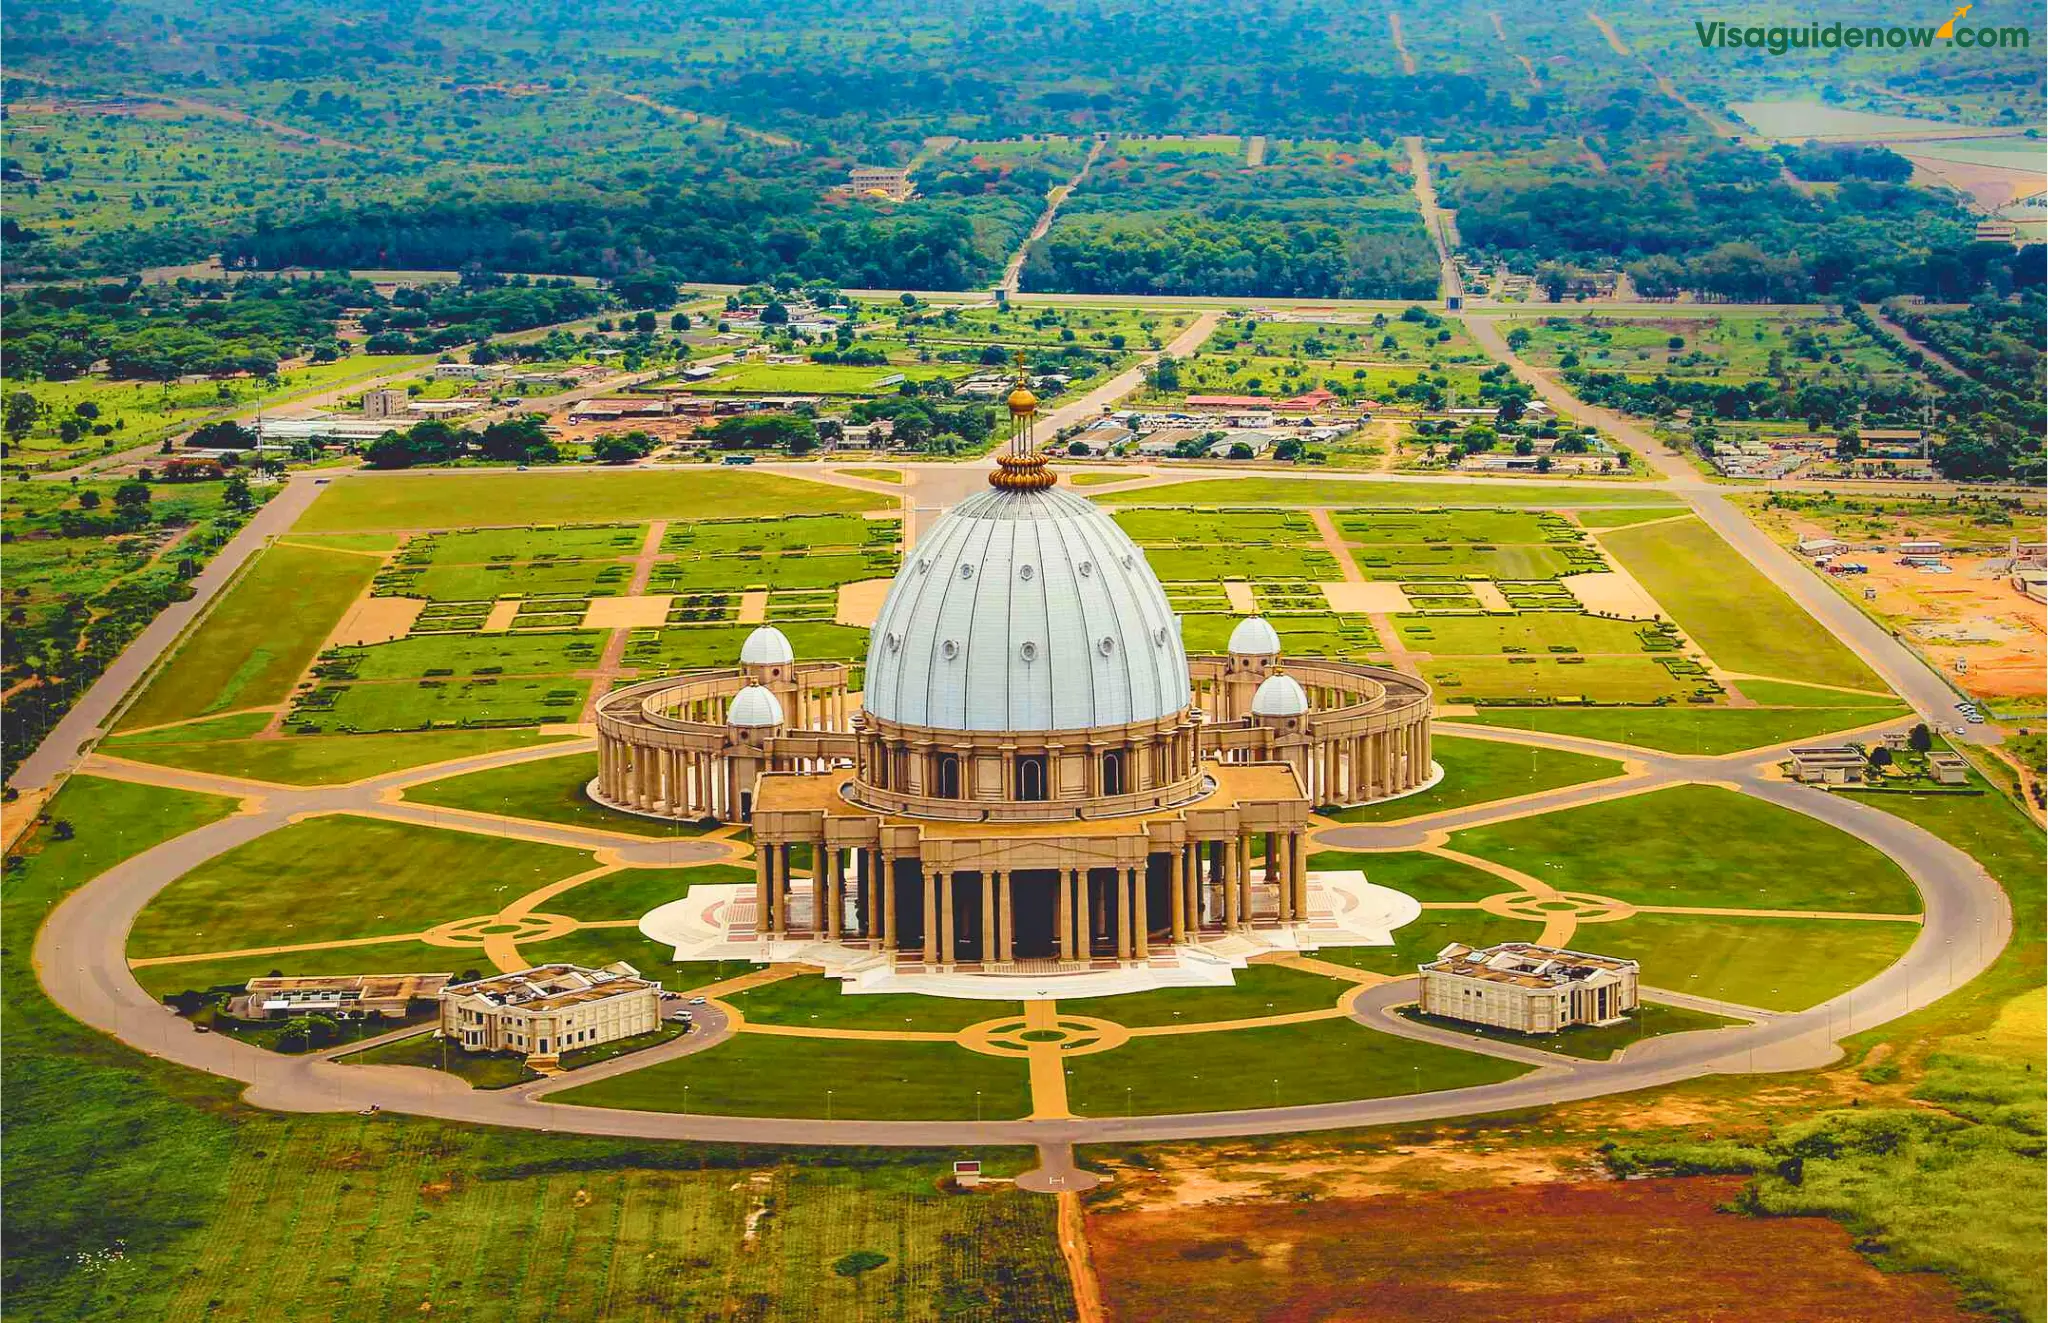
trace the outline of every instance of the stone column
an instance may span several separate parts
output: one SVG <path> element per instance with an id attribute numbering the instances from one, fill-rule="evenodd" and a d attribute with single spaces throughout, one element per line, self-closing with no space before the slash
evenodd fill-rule
<path id="1" fill-rule="evenodd" d="M 1062 960 L 1071 960 L 1075 958 L 1073 938 L 1072 870 L 1062 870 L 1056 878 L 1056 924 L 1058 957 Z"/>
<path id="2" fill-rule="evenodd" d="M 924 870 L 920 861 L 919 870 L 924 910 L 924 928 L 923 947 L 925 963 L 934 967 L 938 964 L 941 936 L 938 908 L 938 889 L 935 877 Z"/>
<path id="3" fill-rule="evenodd" d="M 957 959 L 957 939 L 955 921 L 955 891 L 956 875 L 949 869 L 938 874 L 941 899 L 942 933 L 943 952 L 941 964 L 952 965 Z"/>
<path id="4" fill-rule="evenodd" d="M 1140 867 L 1129 870 L 1133 900 L 1133 919 L 1132 924 L 1136 959 L 1145 960 L 1149 958 L 1148 868 Z"/>
<path id="5" fill-rule="evenodd" d="M 1000 937 L 1001 959 L 1005 964 L 1014 963 L 1015 932 L 1015 919 L 1013 907 L 1013 889 L 1011 872 L 1003 871 L 998 874 L 1000 883 L 1000 903 L 998 914 Z"/>
<path id="6" fill-rule="evenodd" d="M 1240 910 L 1240 891 L 1238 874 L 1240 859 L 1239 841 L 1233 837 L 1219 843 L 1219 848 L 1223 853 L 1223 880 L 1225 921 L 1226 931 L 1236 932 L 1242 925 Z"/>
<path id="7" fill-rule="evenodd" d="M 1114 875 L 1117 880 L 1116 890 L 1117 896 L 1117 956 L 1120 961 L 1130 959 L 1132 954 L 1132 905 L 1130 896 L 1129 869 L 1117 869 Z"/>
<path id="8" fill-rule="evenodd" d="M 1297 920 L 1307 922 L 1310 917 L 1308 898 L 1307 835 L 1305 830 L 1294 834 L 1290 855 L 1292 866 L 1292 883 L 1295 899 L 1294 907 Z"/>
<path id="9" fill-rule="evenodd" d="M 1283 923 L 1293 920 L 1293 898 L 1291 850 L 1293 839 L 1292 833 L 1275 832 L 1271 835 L 1273 855 L 1268 860 L 1268 878 L 1276 884 L 1278 916 Z"/>
<path id="10" fill-rule="evenodd" d="M 996 912 L 997 914 L 995 875 L 985 870 L 981 877 L 982 929 L 982 959 L 984 964 L 993 963 L 997 948 Z"/>
<path id="11" fill-rule="evenodd" d="M 887 850 L 879 851 L 879 886 L 874 889 L 880 909 L 880 930 L 884 949 L 893 955 L 897 948 L 898 935 L 897 930 L 894 858 Z"/>
<path id="12" fill-rule="evenodd" d="M 824 932 L 826 939 L 835 942 L 839 940 L 843 913 L 841 862 L 839 851 L 835 848 L 828 848 L 821 838 L 819 846 L 824 862 L 825 897 Z"/>
<path id="13" fill-rule="evenodd" d="M 1169 908 L 1170 930 L 1173 942 L 1178 944 L 1186 940 L 1184 881 L 1185 847 L 1177 847 L 1171 855 L 1169 867 Z"/>
<path id="14" fill-rule="evenodd" d="M 1241 834 L 1236 842 L 1240 855 L 1238 873 L 1238 880 L 1240 891 L 1240 911 L 1242 928 L 1248 929 L 1252 928 L 1254 915 L 1253 892 L 1253 872 L 1251 858 L 1251 837 Z"/>
<path id="15" fill-rule="evenodd" d="M 756 844 L 756 895 L 757 909 L 756 926 L 757 936 L 766 937 L 772 929 L 771 892 L 772 882 L 772 867 L 770 849 L 764 844 Z"/>

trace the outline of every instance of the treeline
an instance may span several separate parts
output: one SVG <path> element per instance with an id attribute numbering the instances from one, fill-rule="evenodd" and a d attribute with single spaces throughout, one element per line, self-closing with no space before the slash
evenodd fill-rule
<path id="1" fill-rule="evenodd" d="M 1437 291 L 1435 254 L 1418 224 L 1391 230 L 1356 231 L 1320 221 L 1282 220 L 1249 215 L 1214 217 L 1179 215 L 1145 228 L 1109 223 L 1061 227 L 1031 247 L 1021 279 L 1026 290 L 1087 293 L 1374 298 L 1432 298 Z"/>
<path id="2" fill-rule="evenodd" d="M 1681 157 L 1663 171 L 1616 172 L 1596 179 L 1478 178 L 1460 175 L 1445 191 L 1466 246 L 1502 257 L 1524 271 L 1546 262 L 1623 266 L 1645 297 L 1669 297 L 1685 291 L 1706 299 L 1794 301 L 1845 295 L 1869 300 L 1903 292 L 1954 302 L 1987 287 L 2003 293 L 2023 277 L 2010 245 L 1974 243 L 1968 220 L 1949 199 L 1910 186 L 1854 180 L 1810 196 L 1778 179 L 1769 155 L 1716 149 Z"/>
<path id="3" fill-rule="evenodd" d="M 9 379 L 73 380 L 104 358 L 115 379 L 166 380 L 189 374 L 273 373 L 281 359 L 308 352 L 334 359 L 346 352 L 334 336 L 335 320 L 354 302 L 376 298 L 366 282 L 319 278 L 305 281 L 251 281 L 195 287 L 144 287 L 135 282 L 84 287 L 42 287 L 0 300 L 0 356 Z"/>
<path id="4" fill-rule="evenodd" d="M 602 202 L 586 199 L 512 199 L 423 202 L 402 207 L 337 210 L 288 225 L 264 228 L 228 243 L 225 256 L 231 264 L 264 270 L 297 264 L 327 269 L 361 266 L 436 270 L 475 264 L 495 270 L 619 276 L 651 266 L 667 267 L 687 279 L 744 284 L 787 273 L 850 287 L 966 288 L 988 279 L 998 264 L 977 248 L 974 228 L 964 216 L 909 207 L 891 214 L 861 205 L 822 207 L 815 195 L 774 188 L 725 187 L 680 194 L 655 190 Z"/>
<path id="5" fill-rule="evenodd" d="M 1836 182 L 1853 179 L 1902 184 L 1910 179 L 1914 168 L 1912 161 L 1880 144 L 1827 144 L 1809 139 L 1802 146 L 1782 145 L 1775 150 L 1789 169 L 1801 179 L 1816 182 Z"/>

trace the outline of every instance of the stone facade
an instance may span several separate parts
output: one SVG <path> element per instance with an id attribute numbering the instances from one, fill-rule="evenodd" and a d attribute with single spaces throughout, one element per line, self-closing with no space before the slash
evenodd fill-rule
<path id="1" fill-rule="evenodd" d="M 441 1035 L 469 1052 L 513 1051 L 541 1059 L 656 1030 L 660 1023 L 660 984 L 641 978 L 633 967 L 622 962 L 594 970 L 568 964 L 552 964 L 444 988 L 441 993 Z"/>
<path id="2" fill-rule="evenodd" d="M 1527 1034 L 1547 1034 L 1578 1025 L 1600 1025 L 1618 1022 L 1639 1004 L 1639 965 L 1634 961 L 1523 943 L 1507 943 L 1480 950 L 1456 943 L 1445 948 L 1434 962 L 1422 965 L 1419 1007 L 1424 1013 Z"/>

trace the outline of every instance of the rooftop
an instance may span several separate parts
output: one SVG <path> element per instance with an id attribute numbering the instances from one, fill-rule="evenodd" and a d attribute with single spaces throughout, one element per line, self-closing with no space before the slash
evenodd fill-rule
<path id="1" fill-rule="evenodd" d="M 595 969 L 564 963 L 551 964 L 445 988 L 446 996 L 479 997 L 496 1007 L 517 1007 L 527 1010 L 551 1010 L 600 1000 L 613 996 L 659 985 L 640 977 L 632 966 L 621 962 Z"/>
<path id="2" fill-rule="evenodd" d="M 1608 979 L 1639 969 L 1635 961 L 1527 943 L 1505 943 L 1487 948 L 1473 948 L 1456 942 L 1440 950 L 1437 960 L 1423 965 L 1423 970 L 1445 973 L 1539 990 L 1604 978 Z"/>

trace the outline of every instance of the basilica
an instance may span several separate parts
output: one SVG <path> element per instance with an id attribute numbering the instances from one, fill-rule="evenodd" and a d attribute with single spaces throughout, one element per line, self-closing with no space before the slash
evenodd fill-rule
<path id="1" fill-rule="evenodd" d="M 599 705 L 600 770 L 589 791 L 601 803 L 640 814 L 749 824 L 756 849 L 756 883 L 685 917 L 728 945 L 751 942 L 757 958 L 803 958 L 848 968 L 980 974 L 1071 972 L 1163 965 L 1210 950 L 1301 949 L 1327 911 L 1358 908 L 1354 897 L 1312 885 L 1304 846 L 1311 807 L 1371 803 L 1432 783 L 1429 687 L 1398 671 L 1343 661 L 1283 656 L 1279 633 L 1257 616 L 1239 621 L 1224 656 L 1188 656 L 1174 611 L 1142 552 L 1101 508 L 1059 487 L 1032 439 L 1037 402 L 1021 385 L 1008 399 L 1016 434 L 983 492 L 956 505 L 910 548 L 873 626 L 859 695 L 846 664 L 800 662 L 779 630 L 763 626 L 746 639 L 737 667 L 645 682 L 610 693 Z"/>

